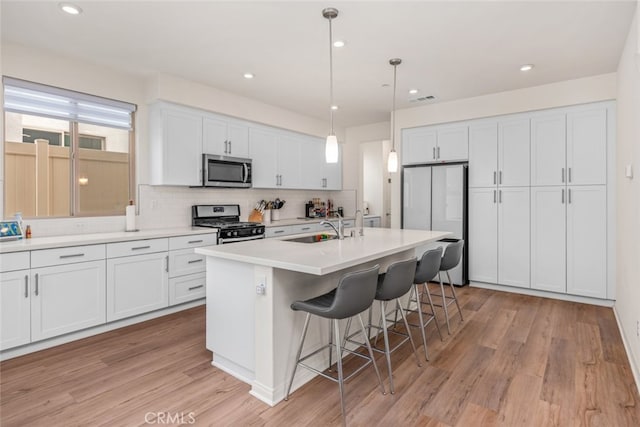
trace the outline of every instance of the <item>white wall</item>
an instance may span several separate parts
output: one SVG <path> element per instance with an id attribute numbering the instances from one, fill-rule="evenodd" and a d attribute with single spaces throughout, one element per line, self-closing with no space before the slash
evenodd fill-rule
<path id="1" fill-rule="evenodd" d="M 616 99 L 616 73 L 602 75 L 555 83 L 454 101 L 438 103 L 409 109 L 400 110 L 396 111 L 396 120 L 395 135 L 396 141 L 401 141 L 401 129 L 406 128 L 486 117 L 565 106 L 598 101 Z M 400 202 L 400 180 L 398 171 L 397 176 L 393 181 L 391 198 L 392 228 L 399 228 L 401 207 Z M 401 159 L 401 145 L 396 142 L 396 148 Z"/>
<path id="2" fill-rule="evenodd" d="M 174 200 L 189 207 L 193 201 L 225 202 L 229 200 L 244 200 L 243 207 L 256 203 L 255 197 L 266 198 L 287 198 L 287 191 L 280 190 L 253 192 L 228 189 L 208 192 L 176 187 L 167 188 L 142 186 L 148 182 L 148 103 L 156 99 L 161 99 L 311 135 L 324 136 L 328 130 L 328 120 L 318 120 L 218 89 L 168 75 L 142 76 L 125 73 L 99 65 L 57 55 L 45 51 L 12 44 L 5 43 L 0 46 L 2 50 L 2 74 L 13 77 L 133 103 L 139 107 L 136 116 L 136 166 L 141 226 L 152 226 L 156 227 L 188 225 L 183 216 L 177 224 L 175 215 L 164 215 L 168 210 L 159 209 L 153 212 L 145 212 L 154 200 L 154 206 L 161 206 L 160 200 Z M 124 228 L 124 217 L 105 217 L 101 218 L 42 219 L 30 221 L 35 236 L 120 230 Z M 292 191 L 292 202 L 288 207 L 293 217 L 298 215 L 293 200 L 302 200 L 313 197 L 331 197 L 344 206 L 346 214 L 352 214 L 355 207 L 355 189 L 357 185 L 350 176 L 350 172 L 345 172 L 346 180 L 344 187 L 353 191 L 337 192 L 310 192 L 303 195 Z M 344 130 L 337 128 L 336 133 L 344 148 Z M 344 170 L 350 171 L 348 159 L 344 158 Z M 4 139 L 0 137 L 0 150 L 4 151 Z"/>
<path id="3" fill-rule="evenodd" d="M 636 384 L 640 385 L 640 339 L 637 335 L 637 324 L 640 320 L 640 42 L 640 5 L 639 5 L 618 66 L 617 114 L 618 121 L 617 126 L 617 238 L 616 250 L 617 254 L 617 279 L 615 311 L 632 361 Z M 627 164 L 634 167 L 634 178 L 630 179 L 624 176 L 624 168 Z"/>
<path id="4" fill-rule="evenodd" d="M 367 201 L 369 206 L 369 214 L 383 216 L 383 188 L 386 171 L 382 168 L 386 167 L 383 161 L 383 141 L 375 141 L 360 144 L 362 156 L 363 178 L 363 184 L 362 195 L 363 201 Z"/>

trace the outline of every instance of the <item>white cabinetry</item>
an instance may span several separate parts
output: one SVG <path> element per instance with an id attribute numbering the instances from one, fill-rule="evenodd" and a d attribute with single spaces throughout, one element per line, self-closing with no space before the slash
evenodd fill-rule
<path id="1" fill-rule="evenodd" d="M 498 243 L 497 247 L 498 259 L 498 283 L 505 285 L 526 288 L 530 288 L 530 237 L 529 233 L 530 199 L 529 187 L 500 187 L 498 191 Z"/>
<path id="2" fill-rule="evenodd" d="M 0 350 L 4 350 L 21 345 L 29 343 L 31 339 L 30 283 L 29 279 L 30 271 L 27 269 L 0 273 Z M 25 251 L 27 258 L 27 263 L 29 254 Z"/>
<path id="3" fill-rule="evenodd" d="M 376 228 L 377 227 L 381 227 L 381 217 L 365 217 L 364 220 L 364 226 L 367 227 L 372 227 Z"/>
<path id="4" fill-rule="evenodd" d="M 469 211 L 468 226 L 469 234 L 468 238 L 469 252 L 469 280 L 491 283 L 498 283 L 497 251 L 498 243 L 497 202 L 497 190 L 493 188 L 470 188 L 468 195 Z"/>
<path id="5" fill-rule="evenodd" d="M 325 160 L 325 141 L 321 139 L 309 137 L 301 146 L 301 155 L 300 159 L 301 175 L 301 188 L 305 189 L 326 190 L 342 190 L 342 154 L 340 149 L 340 151 L 337 163 L 327 163 Z"/>
<path id="6" fill-rule="evenodd" d="M 217 234 L 205 234 L 201 235 L 174 237 L 169 239 L 169 305 L 174 305 L 206 297 L 206 263 L 205 256 L 194 253 L 194 248 L 199 247 L 213 245 L 217 243 Z"/>
<path id="7" fill-rule="evenodd" d="M 223 155 L 242 158 L 249 158 L 249 145 L 248 141 L 249 125 L 236 120 L 223 118 L 218 116 L 206 115 L 203 120 L 203 152 L 209 154 Z"/>
<path id="8" fill-rule="evenodd" d="M 168 239 L 152 239 L 129 242 L 117 243 L 107 245 L 107 320 L 112 321 L 140 314 L 168 306 L 168 271 L 169 267 L 168 244 Z"/>
<path id="9" fill-rule="evenodd" d="M 607 110 L 605 106 L 580 108 L 576 111 L 567 112 L 567 142 L 566 146 L 567 156 L 567 185 L 597 185 L 606 184 L 607 180 L 606 174 L 607 170 L 605 160 L 607 156 Z"/>
<path id="10" fill-rule="evenodd" d="M 301 146 L 300 142 L 289 135 L 269 130 L 258 128 L 250 128 L 249 133 L 249 141 L 250 155 L 253 160 L 252 180 L 254 188 L 301 188 L 301 170 L 300 166 Z"/>
<path id="11" fill-rule="evenodd" d="M 196 186 L 202 184 L 202 117 L 197 111 L 164 103 L 158 103 L 150 107 L 150 148 L 151 159 L 150 164 L 152 185 L 173 185 Z"/>
<path id="12" fill-rule="evenodd" d="M 420 164 L 450 161 L 463 161 L 468 159 L 468 126 L 465 122 L 464 124 L 444 125 L 432 126 L 408 129 L 402 130 L 402 165 Z"/>
<path id="13" fill-rule="evenodd" d="M 565 145 L 566 137 L 565 112 L 554 112 L 541 114 L 531 119 L 531 186 L 563 185 L 565 182 L 566 152 Z"/>

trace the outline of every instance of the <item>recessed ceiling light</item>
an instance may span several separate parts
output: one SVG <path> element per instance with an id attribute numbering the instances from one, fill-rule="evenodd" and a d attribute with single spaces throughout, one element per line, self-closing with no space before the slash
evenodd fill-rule
<path id="1" fill-rule="evenodd" d="M 345 46 L 345 42 L 341 40 L 338 40 L 333 43 L 334 48 L 335 47 L 338 48 L 343 47 Z"/>
<path id="2" fill-rule="evenodd" d="M 534 65 L 532 64 L 525 64 L 520 67 L 521 72 L 522 71 L 529 71 L 533 69 L 534 67 Z"/>
<path id="3" fill-rule="evenodd" d="M 77 15 L 81 13 L 82 13 L 82 9 L 79 7 L 73 4 L 69 3 L 60 3 L 59 5 L 60 9 L 69 14 L 73 15 Z"/>
<path id="4" fill-rule="evenodd" d="M 409 92 L 409 94 L 416 94 L 418 93 L 418 89 L 410 89 Z"/>
<path id="5" fill-rule="evenodd" d="M 332 109 L 330 110 L 337 110 L 340 108 L 336 105 L 332 105 L 330 108 Z"/>
<path id="6" fill-rule="evenodd" d="M 243 75 L 245 79 L 253 79 L 255 77 L 253 73 L 244 73 L 244 75 Z"/>

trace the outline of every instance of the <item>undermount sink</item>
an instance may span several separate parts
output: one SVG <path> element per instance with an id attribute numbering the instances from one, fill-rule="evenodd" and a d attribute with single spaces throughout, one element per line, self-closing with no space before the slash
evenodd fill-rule
<path id="1" fill-rule="evenodd" d="M 282 239 L 285 241 L 297 242 L 302 243 L 316 243 L 324 241 L 333 240 L 337 238 L 337 236 L 333 235 L 313 235 L 309 236 L 306 236 L 294 238 L 286 239 Z"/>

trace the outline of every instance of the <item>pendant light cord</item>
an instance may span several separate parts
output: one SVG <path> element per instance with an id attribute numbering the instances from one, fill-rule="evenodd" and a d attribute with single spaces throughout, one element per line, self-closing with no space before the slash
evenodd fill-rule
<path id="1" fill-rule="evenodd" d="M 391 127 L 392 133 L 391 137 L 392 141 L 392 151 L 395 151 L 395 123 L 396 101 L 396 85 L 397 79 L 396 75 L 397 71 L 397 65 L 398 64 L 394 65 L 394 82 L 393 91 L 392 108 Z"/>
<path id="2" fill-rule="evenodd" d="M 330 55 L 329 56 L 330 78 L 330 121 L 331 135 L 334 135 L 333 110 L 333 104 L 334 106 L 333 97 L 333 66 L 332 49 L 333 45 L 332 30 L 332 18 L 329 17 L 329 51 Z"/>

